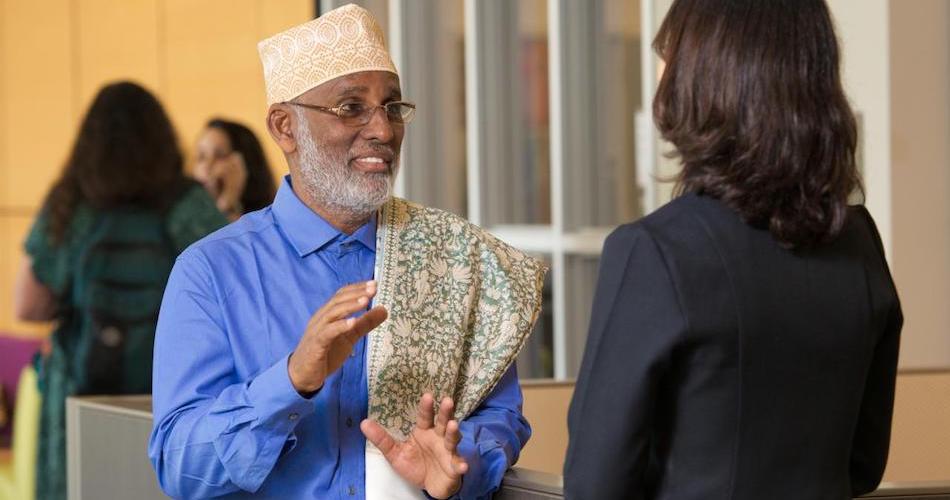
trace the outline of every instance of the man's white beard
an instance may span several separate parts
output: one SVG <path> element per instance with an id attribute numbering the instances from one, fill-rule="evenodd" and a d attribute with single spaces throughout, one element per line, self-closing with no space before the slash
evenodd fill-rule
<path id="1" fill-rule="evenodd" d="M 297 138 L 299 168 L 304 182 L 304 188 L 313 201 L 324 207 L 330 212 L 351 220 L 360 220 L 368 217 L 391 198 L 393 186 L 393 180 L 398 170 L 398 151 L 394 157 L 390 173 L 364 173 L 352 169 L 347 162 L 347 151 L 334 155 L 331 148 L 318 146 L 312 136 L 308 123 L 300 110 L 295 110 L 298 119 Z"/>

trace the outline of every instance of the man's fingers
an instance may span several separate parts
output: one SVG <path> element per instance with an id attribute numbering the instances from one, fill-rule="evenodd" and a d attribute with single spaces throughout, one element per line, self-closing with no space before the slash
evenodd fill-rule
<path id="1" fill-rule="evenodd" d="M 394 438 L 390 435 L 386 429 L 373 420 L 365 419 L 360 424 L 360 428 L 366 439 L 379 449 L 388 460 L 392 461 L 398 451 L 397 447 L 397 443 Z"/>
<path id="2" fill-rule="evenodd" d="M 355 321 L 353 336 L 357 339 L 375 328 L 384 322 L 388 316 L 388 311 L 382 306 L 376 306 L 354 319 Z"/>
<path id="3" fill-rule="evenodd" d="M 321 310 L 329 309 L 334 304 L 346 301 L 356 297 L 363 296 L 371 297 L 375 294 L 377 286 L 375 281 L 371 281 L 359 282 L 344 286 L 337 290 L 333 296 L 325 303 Z"/>
<path id="4" fill-rule="evenodd" d="M 451 477 L 457 477 L 466 473 L 468 468 L 468 464 L 457 452 L 457 446 L 461 438 L 457 420 L 450 420 L 446 427 L 446 434 L 444 439 L 445 453 L 439 453 L 438 458 L 439 464 L 445 473 Z"/>
<path id="5" fill-rule="evenodd" d="M 418 406 L 417 417 L 417 427 L 423 430 L 427 430 L 433 427 L 433 408 L 434 400 L 432 395 L 426 392 L 420 399 Z"/>
<path id="6" fill-rule="evenodd" d="M 345 318 L 336 321 L 324 326 L 320 332 L 320 339 L 324 345 L 329 345 L 336 341 L 341 337 L 345 337 L 348 340 L 352 339 L 349 334 L 353 329 L 356 322 L 356 318 Z M 355 341 L 350 341 L 351 345 L 355 344 Z"/>
<path id="7" fill-rule="evenodd" d="M 340 302 L 344 302 L 357 297 L 371 297 L 375 295 L 377 287 L 375 281 L 369 281 L 346 286 L 340 289 L 329 299 L 324 307 L 324 310 L 333 304 Z"/>
<path id="8" fill-rule="evenodd" d="M 322 314 L 319 321 L 325 323 L 331 323 L 340 319 L 346 318 L 355 313 L 366 309 L 369 302 L 369 298 L 364 296 L 357 296 L 347 300 L 336 303 Z"/>
<path id="9" fill-rule="evenodd" d="M 339 315 L 333 317 L 332 310 L 340 304 L 351 303 L 362 297 L 366 298 L 368 302 L 376 292 L 376 286 L 374 281 L 370 281 L 349 285 L 339 289 L 313 316 L 312 321 L 317 321 L 322 320 L 326 322 L 332 321 L 338 319 Z"/>
<path id="10" fill-rule="evenodd" d="M 445 436 L 447 423 L 452 419 L 454 410 L 454 403 L 451 398 L 446 397 L 441 400 L 438 414 L 435 419 L 435 428 L 438 436 Z"/>
<path id="11" fill-rule="evenodd" d="M 454 455 L 457 453 L 457 447 L 462 437 L 457 420 L 450 420 L 446 427 L 444 442 L 446 450 L 450 453 Z"/>
<path id="12" fill-rule="evenodd" d="M 371 289 L 375 291 L 378 283 L 374 280 L 368 280 L 370 281 L 365 281 L 353 283 L 340 288 L 336 293 L 338 294 L 345 293 L 352 291 L 367 290 Z"/>
<path id="13" fill-rule="evenodd" d="M 326 346 L 338 340 L 342 337 L 352 346 L 356 344 L 359 339 L 384 321 L 387 316 L 386 310 L 381 306 L 377 306 L 359 317 L 353 318 L 342 318 L 323 326 L 319 331 L 319 338 Z"/>
<path id="14" fill-rule="evenodd" d="M 458 456 L 454 456 L 452 462 L 453 469 L 456 474 L 460 476 L 464 475 L 468 469 L 468 465 L 466 461 L 462 457 Z"/>
<path id="15" fill-rule="evenodd" d="M 344 333 L 351 344 L 355 345 L 359 339 L 380 325 L 387 318 L 388 313 L 383 306 L 377 306 L 358 317 L 352 318 L 353 322 L 351 327 Z"/>

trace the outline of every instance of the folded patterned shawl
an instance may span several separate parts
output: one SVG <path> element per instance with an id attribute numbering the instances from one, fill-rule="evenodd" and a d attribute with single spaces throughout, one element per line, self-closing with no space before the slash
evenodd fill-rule
<path id="1" fill-rule="evenodd" d="M 376 276 L 378 288 L 375 304 L 386 306 L 390 317 L 370 334 L 368 359 L 369 415 L 398 438 L 406 438 L 415 424 L 418 402 L 423 392 L 431 392 L 437 399 L 450 395 L 456 403 L 455 417 L 460 420 L 472 413 L 490 392 L 521 351 L 540 312 L 543 278 L 547 269 L 543 263 L 500 241 L 482 229 L 453 214 L 394 198 L 381 209 L 377 239 Z"/>

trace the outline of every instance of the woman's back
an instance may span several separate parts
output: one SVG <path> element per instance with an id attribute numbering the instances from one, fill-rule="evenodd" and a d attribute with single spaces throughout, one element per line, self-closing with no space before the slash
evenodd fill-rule
<path id="1" fill-rule="evenodd" d="M 48 210 L 41 213 L 27 238 L 26 245 L 36 279 L 56 296 L 56 327 L 53 333 L 51 353 L 41 363 L 40 382 L 44 398 L 41 420 L 43 431 L 40 442 L 38 462 L 43 473 L 37 481 L 38 498 L 61 498 L 65 496 L 65 416 L 63 412 L 65 397 L 77 394 L 114 394 L 147 393 L 151 390 L 152 347 L 157 316 L 165 283 L 175 258 L 188 245 L 225 224 L 226 220 L 200 185 L 190 182 L 167 210 L 132 206 L 103 210 L 79 203 L 61 240 L 53 241 L 49 231 L 50 216 Z"/>
<path id="2" fill-rule="evenodd" d="M 26 243 L 37 279 L 57 295 L 57 326 L 53 338 L 54 355 L 63 353 L 62 368 L 70 384 L 68 393 L 141 393 L 150 391 L 151 344 L 165 282 L 177 255 L 188 245 L 224 224 L 224 218 L 197 183 L 187 182 L 169 208 L 164 210 L 131 205 L 101 211 L 83 203 L 78 206 L 61 241 L 53 242 L 49 234 L 49 213 L 44 211 L 36 221 Z"/>
<path id="3" fill-rule="evenodd" d="M 588 347 L 571 411 L 571 454 L 584 458 L 567 462 L 565 479 L 572 498 L 743 499 L 842 499 L 877 486 L 886 460 L 900 320 L 899 306 L 872 221 L 863 207 L 852 207 L 840 235 L 832 242 L 796 252 L 781 247 L 768 231 L 751 228 L 732 210 L 708 196 L 685 195 L 640 221 L 619 229 L 606 243 Z M 635 419 L 587 428 L 598 408 L 605 414 L 617 410 Z M 596 487 L 588 478 L 627 476 L 630 480 Z M 626 358 L 621 366 L 608 360 L 614 356 Z"/>
<path id="4" fill-rule="evenodd" d="M 618 230 L 605 245 L 588 344 L 570 412 L 570 440 L 565 485 L 572 498 L 751 499 L 843 499 L 875 488 L 886 462 L 901 322 L 900 309 L 874 225 L 864 208 L 848 207 L 848 198 L 862 191 L 855 160 L 857 125 L 841 83 L 838 43 L 825 0 L 768 1 L 754 0 L 674 0 L 652 44 L 665 65 L 653 103 L 654 123 L 683 166 L 676 177 L 675 200 L 641 221 Z"/>

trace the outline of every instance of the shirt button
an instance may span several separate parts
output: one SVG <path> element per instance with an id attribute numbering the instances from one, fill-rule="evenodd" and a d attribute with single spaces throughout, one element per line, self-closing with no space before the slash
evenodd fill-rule
<path id="1" fill-rule="evenodd" d="M 352 485 L 350 485 L 348 489 L 348 494 L 351 496 L 355 496 L 356 492 L 356 490 L 354 486 Z"/>
<path id="2" fill-rule="evenodd" d="M 297 412 L 293 412 L 288 415 L 289 420 L 294 421 L 298 419 L 299 418 L 299 414 Z"/>
<path id="3" fill-rule="evenodd" d="M 347 417 L 346 420 L 346 426 L 351 428 L 353 425 L 353 420 L 351 417 Z"/>

